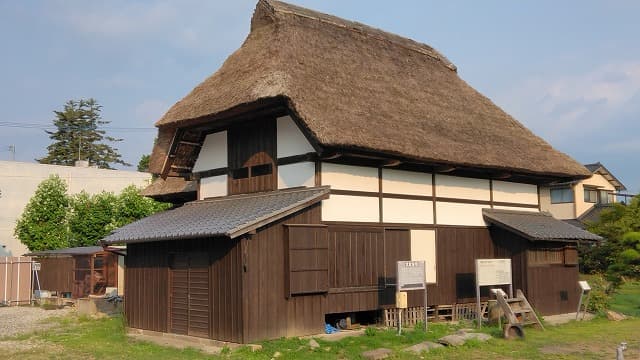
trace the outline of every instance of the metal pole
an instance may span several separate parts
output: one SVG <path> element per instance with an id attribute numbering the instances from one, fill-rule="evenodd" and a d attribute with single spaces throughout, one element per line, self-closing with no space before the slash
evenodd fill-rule
<path id="1" fill-rule="evenodd" d="M 476 291 L 477 309 L 476 307 L 477 313 L 477 326 L 479 330 L 481 327 L 482 316 L 481 311 L 480 292 L 480 287 L 478 284 L 477 279 L 476 282 Z"/>
<path id="2" fill-rule="evenodd" d="M 425 318 L 425 332 L 427 331 L 428 327 L 428 310 L 427 291 L 427 284 L 425 281 L 425 290 L 424 294 L 425 302 L 424 301 L 425 307 L 425 312 L 424 310 Z"/>
<path id="3" fill-rule="evenodd" d="M 20 284 L 20 265 L 21 265 L 20 261 L 20 257 L 18 257 L 18 262 L 17 277 L 16 296 L 16 302 L 18 302 L 19 304 L 20 298 L 19 294 Z"/>
<path id="4" fill-rule="evenodd" d="M 402 308 L 399 308 L 398 311 L 398 335 L 401 335 L 402 331 Z"/>
<path id="5" fill-rule="evenodd" d="M 8 264 L 9 258 L 7 257 L 5 257 L 5 275 L 4 292 L 3 302 L 7 303 L 7 296 L 8 278 L 9 274 L 8 269 Z"/>
<path id="6" fill-rule="evenodd" d="M 581 310 L 582 305 L 582 301 L 584 294 L 584 290 L 581 290 L 580 296 L 579 297 L 579 301 L 576 316 L 576 322 L 579 318 L 579 317 Z"/>

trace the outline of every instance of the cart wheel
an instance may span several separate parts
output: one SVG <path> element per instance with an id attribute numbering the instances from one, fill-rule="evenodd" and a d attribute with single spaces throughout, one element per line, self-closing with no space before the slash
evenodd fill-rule
<path id="1" fill-rule="evenodd" d="M 521 325 L 519 324 L 506 324 L 504 328 L 504 338 L 509 340 L 514 339 L 520 339 L 524 338 L 524 331 Z"/>

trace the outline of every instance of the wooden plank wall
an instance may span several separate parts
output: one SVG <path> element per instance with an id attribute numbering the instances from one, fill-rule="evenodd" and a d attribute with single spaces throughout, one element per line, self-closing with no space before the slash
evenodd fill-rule
<path id="1" fill-rule="evenodd" d="M 228 153 L 230 173 L 235 169 L 264 164 L 271 164 L 272 173 L 268 175 L 258 176 L 251 176 L 247 178 L 239 179 L 234 179 L 230 176 L 229 181 L 229 194 L 251 193 L 253 192 L 275 190 L 277 186 L 276 145 L 276 122 L 275 118 L 267 118 L 246 124 L 242 124 L 229 129 L 228 134 Z M 249 168 L 249 176 L 252 172 Z"/>
<path id="2" fill-rule="evenodd" d="M 318 224 L 320 220 L 320 206 L 317 204 L 259 230 L 257 234 L 242 240 L 246 266 L 243 275 L 243 304 L 245 317 L 243 318 L 245 342 L 289 336 L 296 336 L 321 333 L 323 331 L 326 302 L 326 296 L 321 294 L 286 297 L 285 274 L 285 256 L 286 252 L 285 235 L 285 224 Z"/>
<path id="3" fill-rule="evenodd" d="M 124 306 L 125 314 L 129 327 L 164 332 L 168 332 L 168 267 L 167 242 L 154 242 L 150 243 L 129 244 L 127 248 L 125 279 L 125 299 Z"/>
<path id="4" fill-rule="evenodd" d="M 74 259 L 71 257 L 50 257 L 46 258 L 38 258 L 34 260 L 41 263 L 41 270 L 37 272 L 40 283 L 41 290 L 46 290 L 62 292 L 72 292 L 74 287 Z"/>
<path id="5" fill-rule="evenodd" d="M 549 266 L 541 266 L 529 267 L 527 277 L 529 286 L 526 295 L 529 301 L 535 309 L 543 315 L 558 314 L 574 312 L 577 310 L 578 298 L 578 266 L 573 266 L 551 265 Z"/>
<path id="6" fill-rule="evenodd" d="M 211 338 L 231 342 L 243 342 L 242 333 L 242 309 L 241 305 L 242 283 L 241 273 L 242 267 L 242 255 L 238 240 L 218 239 L 203 239 L 199 240 L 189 240 L 132 244 L 128 245 L 128 254 L 126 258 L 125 293 L 125 312 L 130 327 L 165 332 L 169 332 L 169 260 L 170 254 L 182 254 L 190 252 L 208 253 L 209 265 L 209 307 L 210 311 L 209 332 Z M 185 332 L 183 328 L 178 332 Z"/>

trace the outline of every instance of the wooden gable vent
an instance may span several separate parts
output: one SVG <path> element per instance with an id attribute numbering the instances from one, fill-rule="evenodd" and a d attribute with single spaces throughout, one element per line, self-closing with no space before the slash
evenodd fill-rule
<path id="1" fill-rule="evenodd" d="M 328 292 L 328 233 L 326 225 L 319 225 L 288 225 L 285 239 L 286 247 L 285 267 L 287 279 L 286 283 L 287 287 L 286 292 L 287 297 L 298 295 Z"/>

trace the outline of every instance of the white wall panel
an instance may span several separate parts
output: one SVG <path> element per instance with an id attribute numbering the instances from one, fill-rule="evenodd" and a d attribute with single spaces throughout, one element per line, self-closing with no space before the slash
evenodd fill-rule
<path id="1" fill-rule="evenodd" d="M 194 165 L 193 172 L 197 172 L 226 167 L 228 166 L 227 149 L 227 132 L 225 131 L 220 132 L 207 135 Z"/>
<path id="2" fill-rule="evenodd" d="M 489 180 L 459 177 L 446 175 L 436 174 L 436 196 L 441 197 L 461 199 L 480 200 L 490 200 L 490 185 Z"/>
<path id="3" fill-rule="evenodd" d="M 497 181 L 493 180 L 493 200 L 496 202 L 505 202 L 538 205 L 538 200 L 537 185 L 500 181 Z"/>
<path id="4" fill-rule="evenodd" d="M 322 163 L 321 172 L 322 185 L 329 185 L 333 189 L 361 191 L 374 192 L 379 192 L 378 173 L 378 169 L 376 168 L 327 163 Z"/>
<path id="5" fill-rule="evenodd" d="M 437 276 L 436 251 L 436 239 L 435 230 L 411 230 L 411 260 L 416 261 L 426 261 L 425 273 L 427 283 L 436 283 Z"/>
<path id="6" fill-rule="evenodd" d="M 382 191 L 385 193 L 389 193 L 415 195 L 430 196 L 432 195 L 432 175 L 428 173 L 413 172 L 393 169 L 383 169 L 382 174 Z"/>
<path id="7" fill-rule="evenodd" d="M 277 157 L 279 158 L 304 154 L 315 151 L 311 145 L 290 116 L 285 116 L 277 118 Z"/>
<path id="8" fill-rule="evenodd" d="M 331 195 L 329 199 L 322 201 L 322 220 L 325 221 L 379 222 L 379 199 L 375 197 L 349 196 L 341 195 Z"/>
<path id="9" fill-rule="evenodd" d="M 315 164 L 311 162 L 303 162 L 294 164 L 278 166 L 278 189 L 288 188 L 301 186 L 312 187 L 315 185 Z"/>
<path id="10" fill-rule="evenodd" d="M 494 209 L 507 210 L 525 211 L 530 212 L 538 212 L 538 209 L 536 208 L 514 207 L 516 206 L 499 206 L 498 205 L 494 206 Z"/>
<path id="11" fill-rule="evenodd" d="M 448 225 L 484 226 L 486 226 L 482 213 L 482 208 L 489 208 L 489 205 L 468 204 L 462 203 L 440 202 L 436 202 L 436 220 L 437 224 Z"/>
<path id="12" fill-rule="evenodd" d="M 223 196 L 227 196 L 227 175 L 222 175 L 218 176 L 210 177 L 200 179 L 200 184 L 199 199 L 201 200 L 205 198 Z"/>
<path id="13" fill-rule="evenodd" d="M 387 198 L 383 198 L 383 222 L 392 223 L 406 223 L 429 224 L 433 224 L 433 204 L 431 201 L 403 199 Z"/>

